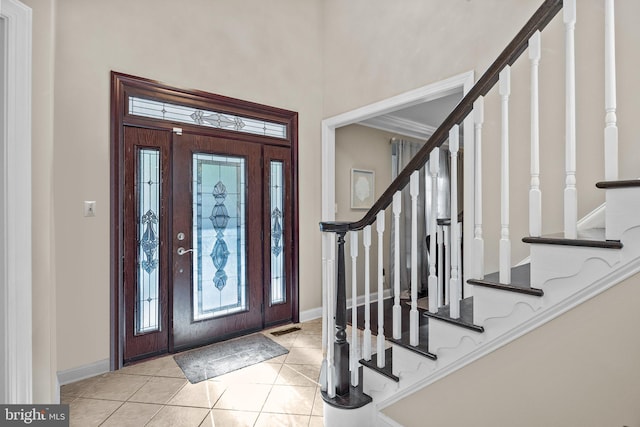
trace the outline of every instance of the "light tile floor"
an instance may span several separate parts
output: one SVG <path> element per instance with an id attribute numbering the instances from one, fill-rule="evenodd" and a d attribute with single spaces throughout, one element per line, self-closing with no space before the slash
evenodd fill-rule
<path id="1" fill-rule="evenodd" d="M 196 384 L 189 384 L 171 355 L 127 367 L 119 370 L 61 387 L 61 402 L 70 404 L 70 425 L 79 427 L 102 426 L 125 427 L 153 426 L 190 427 L 262 426 L 266 427 L 287 426 L 309 426 L 314 427 L 323 425 L 323 409 L 318 382 L 322 357 L 321 346 L 321 324 L 319 319 L 298 325 L 302 330 L 277 337 L 270 334 L 273 330 L 290 328 L 291 324 L 265 331 L 265 335 L 289 349 L 288 354 Z"/>

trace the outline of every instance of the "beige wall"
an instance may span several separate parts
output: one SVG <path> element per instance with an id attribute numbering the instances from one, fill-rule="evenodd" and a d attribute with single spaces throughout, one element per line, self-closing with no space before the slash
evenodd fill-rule
<path id="1" fill-rule="evenodd" d="M 351 168 L 374 170 L 375 174 L 375 195 L 376 199 L 381 195 L 391 182 L 391 148 L 390 139 L 398 135 L 360 125 L 355 124 L 336 129 L 336 160 L 335 164 L 336 172 L 336 203 L 337 207 L 336 220 L 341 221 L 356 221 L 362 218 L 367 211 L 365 210 L 351 208 Z"/>
<path id="2" fill-rule="evenodd" d="M 197 89 L 299 111 L 300 197 L 300 240 L 300 310 L 306 310 L 320 306 L 320 238 L 318 228 L 320 212 L 320 122 L 322 118 L 320 14 L 319 3 L 282 0 L 265 3 L 257 0 L 235 1 L 215 1 L 193 0 L 186 4 L 168 1 L 140 0 L 133 2 L 118 0 L 109 2 L 63 0 L 56 2 L 54 34 L 49 27 L 34 26 L 36 44 L 55 37 L 55 71 L 34 67 L 34 78 L 40 82 L 53 77 L 55 88 L 54 149 L 42 154 L 42 162 L 52 162 L 55 206 L 51 216 L 56 239 L 52 252 L 55 259 L 55 282 L 57 286 L 57 341 L 58 357 L 55 370 L 66 370 L 109 358 L 109 95 L 109 71 L 114 70 L 157 80 L 176 86 Z M 42 3 L 33 1 L 34 19 L 46 22 L 52 14 Z M 96 218 L 82 217 L 82 200 L 96 200 Z M 34 168 L 34 182 L 45 182 L 51 170 Z M 41 131 L 51 140 L 51 128 Z M 35 270 L 41 268 L 36 259 Z"/>
<path id="3" fill-rule="evenodd" d="M 640 359 L 640 341 L 633 331 L 640 322 L 640 313 L 637 309 L 637 303 L 640 299 L 640 276 L 636 275 L 600 295 L 505 346 L 384 410 L 386 414 L 406 427 L 417 426 L 517 426 L 521 427 L 560 426 L 598 427 L 605 426 L 640 426 L 640 371 L 637 364 Z"/>

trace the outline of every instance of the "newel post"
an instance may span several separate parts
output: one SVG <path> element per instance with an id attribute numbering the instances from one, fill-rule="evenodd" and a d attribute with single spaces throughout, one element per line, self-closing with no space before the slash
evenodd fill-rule
<path id="1" fill-rule="evenodd" d="M 348 393 L 350 385 L 349 360 L 349 343 L 347 342 L 346 325 L 347 314 L 346 301 L 345 257 L 345 247 L 344 249 L 346 231 L 337 231 L 338 243 L 337 276 L 337 287 L 335 321 L 336 332 L 334 346 L 336 381 L 336 395 L 344 395 Z"/>

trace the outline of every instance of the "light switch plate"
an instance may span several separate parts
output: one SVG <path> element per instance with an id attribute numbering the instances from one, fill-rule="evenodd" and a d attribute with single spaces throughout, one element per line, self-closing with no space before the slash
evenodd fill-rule
<path id="1" fill-rule="evenodd" d="M 87 217 L 93 217 L 97 214 L 95 212 L 96 202 L 94 201 L 84 201 L 84 216 Z"/>

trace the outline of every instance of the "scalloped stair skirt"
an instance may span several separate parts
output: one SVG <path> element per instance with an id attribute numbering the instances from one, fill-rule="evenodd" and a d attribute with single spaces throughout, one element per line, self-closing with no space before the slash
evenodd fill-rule
<path id="1" fill-rule="evenodd" d="M 579 233 L 578 239 L 570 240 L 557 235 L 539 238 L 524 238 L 523 241 L 531 244 L 531 264 L 512 268 L 512 283 L 508 285 L 499 284 L 496 274 L 487 275 L 483 280 L 469 280 L 474 287 L 474 296 L 462 301 L 460 319 L 453 320 L 448 317 L 448 307 L 444 307 L 436 314 L 424 313 L 428 318 L 428 349 L 437 359 L 429 358 L 392 341 L 391 367 L 385 367 L 392 376 L 382 375 L 368 364 L 364 367 L 361 382 L 362 391 L 373 398 L 373 402 L 358 412 L 356 425 L 399 426 L 381 411 L 385 408 L 514 340 L 601 293 L 640 271 L 640 216 L 636 214 L 640 208 L 640 179 L 631 187 L 626 180 L 623 187 L 608 182 L 605 187 L 607 204 L 606 209 L 607 227 L 613 228 L 615 235 L 611 238 L 611 230 L 593 229 Z M 327 425 L 336 426 L 345 425 L 339 418 L 345 411 L 325 406 L 325 418 Z"/>

